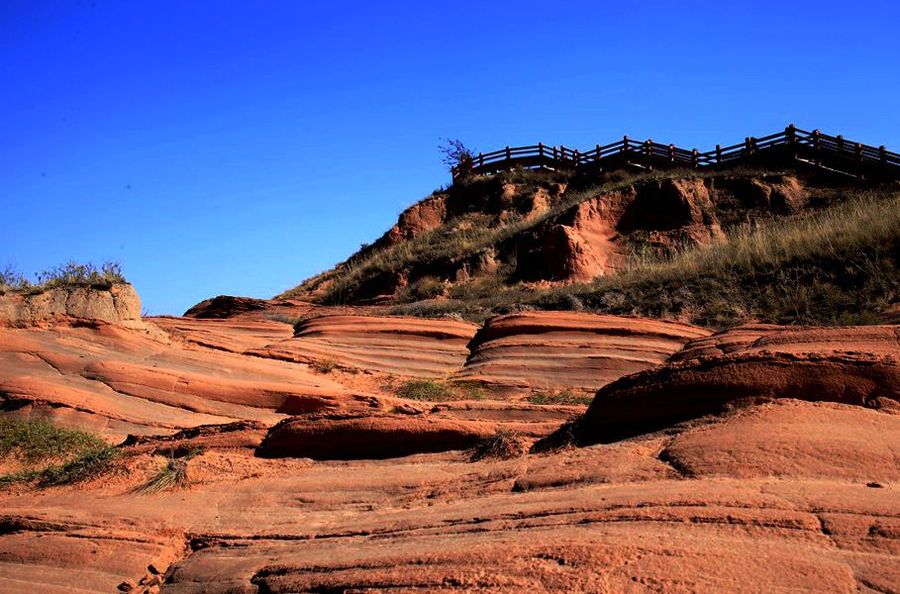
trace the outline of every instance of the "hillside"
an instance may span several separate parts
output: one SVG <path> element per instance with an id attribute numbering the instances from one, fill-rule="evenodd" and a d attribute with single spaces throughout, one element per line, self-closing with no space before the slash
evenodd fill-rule
<path id="1" fill-rule="evenodd" d="M 740 162 L 726 168 L 639 170 L 636 166 L 606 170 L 512 169 L 461 177 L 405 210 L 390 230 L 341 264 L 279 295 L 278 299 L 299 299 L 326 305 L 389 305 L 393 313 L 426 316 L 454 314 L 478 322 L 494 314 L 533 309 L 569 309 L 664 318 L 718 328 L 749 321 L 781 323 L 863 323 L 877 320 L 898 298 L 897 256 L 900 233 L 900 187 L 891 175 L 862 177 L 795 159 Z"/>

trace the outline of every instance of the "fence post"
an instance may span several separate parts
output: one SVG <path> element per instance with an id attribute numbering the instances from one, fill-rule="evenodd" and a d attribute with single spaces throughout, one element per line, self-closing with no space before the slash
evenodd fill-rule
<path id="1" fill-rule="evenodd" d="M 479 167 L 483 167 L 484 165 L 484 157 L 482 152 L 479 152 L 478 158 L 479 156 Z"/>
<path id="2" fill-rule="evenodd" d="M 596 161 L 600 161 L 602 148 L 601 150 L 601 144 L 597 144 L 596 147 L 596 152 L 595 159 Z"/>
<path id="3" fill-rule="evenodd" d="M 785 128 L 785 132 L 788 144 L 794 144 L 796 139 L 796 129 L 794 124 L 790 124 Z"/>
<path id="4" fill-rule="evenodd" d="M 744 150 L 744 156 L 745 158 L 749 156 L 750 155 L 751 147 L 751 141 L 750 137 L 745 137 Z"/>
<path id="5" fill-rule="evenodd" d="M 511 160 L 511 150 L 509 146 L 506 146 L 505 149 L 506 156 L 506 160 L 509 161 Z"/>
<path id="6" fill-rule="evenodd" d="M 647 157 L 650 157 L 652 153 L 652 139 L 647 139 L 644 144 L 644 152 Z"/>
<path id="7" fill-rule="evenodd" d="M 813 147 L 815 151 L 818 151 L 820 147 L 820 133 L 818 129 L 814 129 L 812 133 L 813 143 Z"/>
<path id="8" fill-rule="evenodd" d="M 543 148 L 544 150 L 543 144 L 539 142 L 538 146 L 538 150 L 539 158 L 543 158 Z"/>
<path id="9" fill-rule="evenodd" d="M 576 149 L 573 154 L 574 163 L 574 167 L 577 168 L 579 164 L 579 151 Z"/>
<path id="10" fill-rule="evenodd" d="M 675 145 L 671 143 L 668 147 L 668 156 L 670 163 L 674 163 L 675 159 Z"/>
<path id="11" fill-rule="evenodd" d="M 715 148 L 716 154 L 716 160 L 717 164 L 721 163 L 722 157 L 721 145 L 717 144 Z"/>
<path id="12" fill-rule="evenodd" d="M 879 153 L 880 161 L 882 164 L 886 164 L 887 158 L 887 154 L 886 147 L 882 144 L 879 148 Z"/>
<path id="13" fill-rule="evenodd" d="M 699 153 L 698 149 L 694 148 L 692 151 L 692 167 L 696 169 L 699 165 Z"/>
<path id="14" fill-rule="evenodd" d="M 622 150 L 623 154 L 628 152 L 628 148 L 629 140 L 627 136 L 628 135 L 624 136 L 623 137 L 623 145 Z"/>
<path id="15" fill-rule="evenodd" d="M 844 151 L 844 139 L 842 135 L 839 135 L 835 138 L 837 138 L 837 148 L 839 153 L 843 153 Z"/>
<path id="16" fill-rule="evenodd" d="M 554 145 L 552 149 L 553 157 L 554 161 L 558 161 L 558 150 L 556 146 Z"/>
<path id="17" fill-rule="evenodd" d="M 564 145 L 560 145 L 560 160 L 565 162 L 566 158 L 566 153 L 565 155 L 566 148 Z"/>
<path id="18" fill-rule="evenodd" d="M 861 144 L 857 141 L 855 144 L 855 157 L 857 162 L 861 162 L 862 158 L 861 148 Z"/>

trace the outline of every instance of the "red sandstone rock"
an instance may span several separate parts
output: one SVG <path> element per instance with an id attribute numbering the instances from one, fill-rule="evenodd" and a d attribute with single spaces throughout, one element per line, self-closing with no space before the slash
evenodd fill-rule
<path id="1" fill-rule="evenodd" d="M 666 365 L 623 378 L 600 389 L 579 426 L 579 440 L 587 443 L 612 440 L 665 427 L 681 421 L 720 411 L 727 404 L 745 399 L 790 398 L 877 407 L 900 400 L 900 352 L 897 326 L 875 326 L 852 328 L 803 328 L 753 326 L 740 328 L 690 343 Z"/>
<path id="2" fill-rule="evenodd" d="M 622 376 L 659 365 L 690 340 L 708 335 L 710 331 L 689 325 L 644 319 L 573 312 L 528 312 L 491 318 L 469 343 L 472 353 L 458 377 L 488 382 L 493 384 L 548 389 L 593 390 Z"/>
<path id="3" fill-rule="evenodd" d="M 288 419 L 273 427 L 260 446 L 261 455 L 269 457 L 307 457 L 320 460 L 339 459 L 378 459 L 470 448 L 481 439 L 495 433 L 496 424 L 474 421 L 465 422 L 429 416 L 418 416 L 369 414 L 365 415 L 321 415 Z"/>
<path id="4" fill-rule="evenodd" d="M 336 315 L 310 318 L 297 324 L 295 336 L 251 351 L 254 354 L 292 361 L 328 361 L 344 366 L 414 377 L 442 377 L 462 367 L 468 354 L 466 345 L 475 333 L 476 325 L 453 320 L 354 315 Z"/>

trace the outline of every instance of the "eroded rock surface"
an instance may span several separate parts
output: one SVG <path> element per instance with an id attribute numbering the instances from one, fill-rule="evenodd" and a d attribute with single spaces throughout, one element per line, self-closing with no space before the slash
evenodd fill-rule
<path id="1" fill-rule="evenodd" d="M 528 312 L 491 318 L 477 333 L 470 344 L 471 354 L 458 377 L 485 381 L 493 384 L 555 389 L 593 390 L 623 376 L 659 365 L 690 340 L 709 335 L 710 331 L 690 325 L 644 319 L 599 315 L 577 312 Z"/>
<path id="2" fill-rule="evenodd" d="M 141 318 L 141 304 L 138 295 L 130 284 L 116 284 L 102 289 L 87 287 L 64 287 L 48 289 L 36 294 L 24 293 L 9 293 L 0 295 L 0 327 L 23 328 L 75 321 L 92 322 L 100 322 L 138 329 L 144 328 Z"/>
<path id="3" fill-rule="evenodd" d="M 681 421 L 719 412 L 727 405 L 745 400 L 772 398 L 792 398 L 814 401 L 826 401 L 878 408 L 893 408 L 900 399 L 900 343 L 897 326 L 875 326 L 848 328 L 799 328 L 768 326 L 750 326 L 738 328 L 690 343 L 663 366 L 623 378 L 601 389 L 578 426 L 578 439 L 584 443 L 613 440 L 666 427 Z"/>

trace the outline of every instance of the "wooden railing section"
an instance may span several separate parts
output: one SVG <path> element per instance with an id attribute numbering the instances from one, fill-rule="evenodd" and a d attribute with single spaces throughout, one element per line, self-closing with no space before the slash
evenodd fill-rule
<path id="1" fill-rule="evenodd" d="M 470 174 L 491 174 L 516 168 L 567 170 L 611 170 L 626 167 L 636 167 L 645 169 L 682 168 L 722 168 L 745 164 L 773 164 L 797 161 L 857 177 L 900 178 L 900 154 L 889 151 L 884 146 L 876 147 L 846 140 L 841 136 L 830 136 L 815 130 L 806 132 L 790 124 L 783 131 L 763 137 L 748 137 L 741 143 L 723 147 L 719 145 L 707 152 L 658 143 L 651 140 L 639 141 L 624 136 L 622 140 L 583 151 L 562 146 L 536 145 L 509 147 L 496 151 L 473 155 L 471 167 L 459 166 L 452 168 L 453 179 Z"/>

